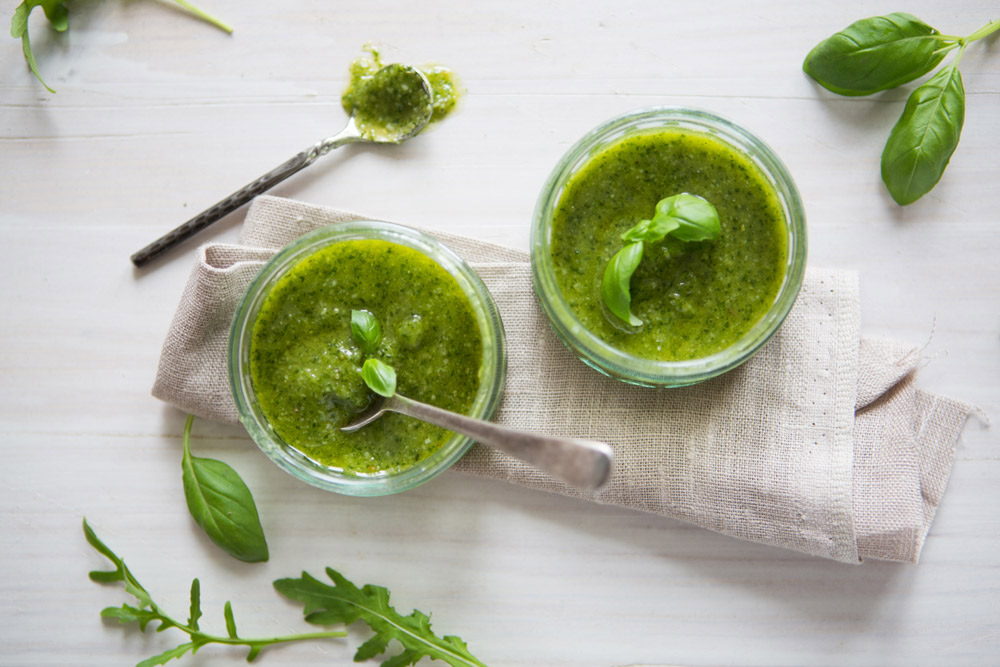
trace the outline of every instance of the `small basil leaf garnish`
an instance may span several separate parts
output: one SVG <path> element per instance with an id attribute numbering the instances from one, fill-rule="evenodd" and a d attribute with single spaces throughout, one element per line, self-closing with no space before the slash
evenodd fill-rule
<path id="1" fill-rule="evenodd" d="M 669 229 L 668 233 L 677 239 L 688 242 L 711 240 L 718 238 L 722 232 L 717 210 L 711 203 L 701 197 L 686 193 L 682 193 L 677 195 L 663 199 L 656 205 L 656 214 L 653 219 L 655 225 L 661 218 L 669 220 L 676 225 Z"/>
<path id="2" fill-rule="evenodd" d="M 371 391 L 384 397 L 389 398 L 395 394 L 396 380 L 396 373 L 393 367 L 376 358 L 367 358 L 362 367 L 362 378 Z"/>
<path id="3" fill-rule="evenodd" d="M 838 94 L 850 96 L 866 95 L 896 87 L 924 75 L 939 64 L 947 52 L 958 44 L 958 40 L 942 36 L 938 31 L 910 14 L 894 13 L 885 16 L 871 17 L 857 21 L 819 43 L 807 56 L 803 64 L 804 71 L 824 87 Z"/>
<path id="4" fill-rule="evenodd" d="M 608 308 L 615 316 L 633 326 L 642 326 L 642 321 L 633 315 L 630 310 L 631 299 L 630 290 L 630 280 L 641 260 L 643 252 L 643 241 L 637 241 L 625 246 L 612 257 L 605 270 L 602 282 L 602 295 L 604 302 Z"/>
<path id="5" fill-rule="evenodd" d="M 956 66 L 952 65 L 942 69 L 926 83 L 917 88 L 909 97 L 902 114 L 890 134 L 881 158 L 881 171 L 883 180 L 894 200 L 901 205 L 912 203 L 928 192 L 937 184 L 958 144 L 964 122 L 965 93 L 961 74 Z"/>
<path id="6" fill-rule="evenodd" d="M 221 461 L 191 456 L 190 439 L 193 417 L 189 415 L 185 424 L 183 435 L 182 474 L 184 492 L 190 514 L 213 542 L 233 557 L 246 562 L 258 562 L 267 561 L 269 556 L 266 542 L 252 494 L 234 469 Z"/>
<path id="7" fill-rule="evenodd" d="M 628 242 L 640 241 L 653 242 L 661 240 L 670 233 L 680 226 L 680 222 L 672 217 L 666 216 L 655 216 L 650 220 L 645 220 L 641 222 L 621 235 L 622 240 Z"/>
<path id="8" fill-rule="evenodd" d="M 374 353 L 378 347 L 382 337 L 381 327 L 375 317 L 369 312 L 365 310 L 351 310 L 351 329 L 353 338 L 355 342 L 364 354 L 368 355 Z"/>

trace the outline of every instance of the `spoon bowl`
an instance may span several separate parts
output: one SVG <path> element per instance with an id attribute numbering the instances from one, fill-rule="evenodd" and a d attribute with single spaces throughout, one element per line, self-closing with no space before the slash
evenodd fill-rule
<path id="1" fill-rule="evenodd" d="M 415 68 L 400 64 L 390 64 L 377 71 L 354 96 L 354 108 L 343 130 L 314 144 L 141 249 L 131 256 L 132 264 L 139 267 L 207 227 L 314 162 L 318 158 L 343 145 L 354 143 L 399 144 L 419 134 L 430 121 L 433 113 L 433 92 L 427 77 Z"/>

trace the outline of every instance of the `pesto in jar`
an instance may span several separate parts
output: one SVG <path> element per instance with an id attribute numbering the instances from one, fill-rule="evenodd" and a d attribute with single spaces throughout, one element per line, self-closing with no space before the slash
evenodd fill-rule
<path id="1" fill-rule="evenodd" d="M 554 271 L 562 296 L 584 327 L 612 346 L 633 355 L 661 362 L 702 358 L 725 349 L 753 327 L 774 303 L 784 278 L 788 252 L 787 230 L 777 193 L 750 158 L 709 134 L 677 128 L 646 130 L 628 135 L 593 155 L 568 181 L 552 216 L 551 249 Z M 607 311 L 600 292 L 603 273 L 611 257 L 624 246 L 620 234 L 653 215 L 658 200 L 681 193 L 695 194 L 711 202 L 719 213 L 721 237 L 711 241 L 685 243 L 671 238 L 646 245 L 642 261 L 630 280 L 631 310 L 644 324 L 632 328 Z"/>
<path id="2" fill-rule="evenodd" d="M 396 368 L 398 393 L 458 413 L 468 413 L 478 391 L 483 350 L 479 326 L 471 303 L 454 278 L 437 263 L 417 250 L 383 240 L 348 240 L 330 244 L 298 262 L 269 291 L 254 322 L 249 357 L 250 377 L 260 408 L 275 431 L 285 442 L 314 461 L 350 474 L 367 475 L 404 470 L 433 453 L 453 435 L 448 431 L 392 412 L 351 434 L 338 430 L 363 411 L 375 398 L 365 385 L 360 370 L 365 357 L 352 339 L 351 310 L 368 310 L 382 326 L 382 341 L 374 356 Z"/>

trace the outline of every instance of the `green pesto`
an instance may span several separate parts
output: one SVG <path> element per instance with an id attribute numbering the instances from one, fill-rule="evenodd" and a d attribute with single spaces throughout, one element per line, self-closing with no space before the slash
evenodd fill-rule
<path id="1" fill-rule="evenodd" d="M 587 329 L 609 344 L 634 356 L 663 361 L 703 358 L 728 347 L 757 323 L 772 305 L 783 281 L 788 250 L 786 228 L 779 200 L 772 186 L 748 157 L 707 134 L 678 129 L 656 129 L 628 135 L 590 158 L 566 185 L 553 215 L 551 251 L 557 283 L 568 305 Z M 722 236 L 712 241 L 685 243 L 672 238 L 646 245 L 643 259 L 631 280 L 631 311 L 645 324 L 631 328 L 607 311 L 601 296 L 601 279 L 611 257 L 624 246 L 620 235 L 640 221 L 651 217 L 659 200 L 683 192 L 703 197 L 718 209 Z"/>
<path id="2" fill-rule="evenodd" d="M 396 119 L 392 122 L 399 123 L 399 118 L 415 117 L 417 112 L 423 110 L 423 106 L 407 110 L 405 106 L 415 106 L 416 102 L 424 103 L 423 95 L 419 101 L 415 97 L 408 105 L 404 102 L 393 104 L 393 98 L 397 96 L 404 101 L 409 98 L 411 92 L 407 83 L 401 79 L 402 86 L 406 86 L 406 90 L 397 90 L 397 84 L 385 85 L 376 80 L 376 74 L 384 68 L 379 52 L 367 44 L 364 49 L 368 53 L 352 62 L 349 69 L 350 80 L 341 98 L 343 108 L 349 113 L 355 113 L 356 121 L 362 109 L 366 109 L 364 123 L 377 128 L 384 113 Z M 415 69 L 423 73 L 430 84 L 432 93 L 432 112 L 430 122 L 440 121 L 453 110 L 460 95 L 460 86 L 456 76 L 450 69 L 437 65 L 425 65 Z M 369 88 L 373 88 L 381 98 L 373 105 L 367 98 Z M 400 110 L 396 107 L 405 107 Z"/>
<path id="3" fill-rule="evenodd" d="M 453 434 L 445 430 L 392 412 L 352 434 L 338 430 L 365 409 L 375 399 L 362 380 L 361 369 L 365 357 L 352 339 L 351 310 L 368 310 L 382 325 L 383 339 L 373 356 L 396 368 L 398 393 L 456 412 L 468 413 L 478 390 L 482 351 L 480 331 L 471 303 L 454 278 L 428 256 L 404 246 L 380 240 L 352 240 L 331 244 L 299 262 L 269 292 L 254 323 L 249 361 L 252 384 L 263 413 L 282 440 L 320 464 L 362 476 L 406 469 L 435 451 Z"/>

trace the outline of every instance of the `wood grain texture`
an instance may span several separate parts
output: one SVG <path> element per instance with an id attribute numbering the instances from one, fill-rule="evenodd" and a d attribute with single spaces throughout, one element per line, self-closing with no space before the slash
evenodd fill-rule
<path id="1" fill-rule="evenodd" d="M 126 600 L 123 590 L 90 583 L 85 572 L 104 563 L 81 539 L 83 514 L 168 609 L 185 612 L 190 578 L 201 577 L 205 627 L 223 631 L 222 605 L 231 599 L 242 633 L 301 632 L 301 611 L 271 590 L 271 580 L 333 565 L 354 581 L 387 585 L 399 609 L 432 611 L 437 630 L 460 635 L 488 665 L 602 666 L 635 664 L 738 665 L 990 665 L 1000 657 L 1000 458 L 996 428 L 974 417 L 959 444 L 952 479 L 917 567 L 872 562 L 853 568 L 731 539 L 683 524 L 450 474 L 400 497 L 347 499 L 301 485 L 269 463 L 239 429 L 196 422 L 193 452 L 229 461 L 253 488 L 271 549 L 270 563 L 252 566 L 229 559 L 202 535 L 184 508 L 179 465 L 183 415 L 148 396 L 160 346 L 199 242 L 236 239 L 238 212 L 148 271 L 132 270 L 128 254 L 323 136 L 337 132 L 345 119 L 338 100 L 349 63 L 367 40 L 382 45 L 389 60 L 447 63 L 460 73 L 469 92 L 453 118 L 401 148 L 342 148 L 275 189 L 282 195 L 526 249 L 534 200 L 555 160 L 584 132 L 614 114 L 649 105 L 691 105 L 731 117 L 758 134 L 780 154 L 799 184 L 809 220 L 810 264 L 860 271 L 863 332 L 929 344 L 920 386 L 974 403 L 995 419 L 1000 409 L 1000 38 L 971 46 L 961 62 L 969 99 L 962 141 L 937 189 L 915 205 L 900 210 L 879 182 L 878 156 L 912 86 L 866 98 L 836 98 L 801 74 L 801 59 L 816 42 L 862 16 L 904 8 L 947 33 L 967 34 L 998 14 L 995 3 L 975 0 L 890 7 L 864 2 L 569 3 L 519 0 L 497 3 L 204 0 L 203 6 L 236 27 L 229 37 L 165 2 L 71 3 L 70 31 L 57 36 L 36 11 L 29 25 L 40 69 L 57 94 L 49 94 L 29 75 L 16 40 L 0 39 L 0 428 L 5 454 L 0 470 L 0 665 L 128 665 L 180 642 L 175 633 L 147 634 L 101 622 L 97 611 Z M 261 665 L 346 665 L 365 634 L 355 629 L 347 641 L 281 647 L 259 657 Z M 239 665 L 243 652 L 211 646 L 183 665 Z"/>

